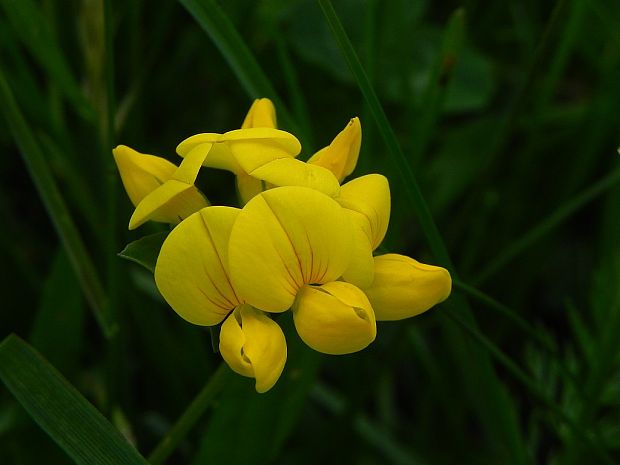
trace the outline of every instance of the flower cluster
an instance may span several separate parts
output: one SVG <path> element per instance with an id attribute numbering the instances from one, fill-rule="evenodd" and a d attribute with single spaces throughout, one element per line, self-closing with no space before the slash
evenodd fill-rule
<path id="1" fill-rule="evenodd" d="M 375 339 L 377 320 L 399 320 L 420 314 L 448 297 L 452 286 L 448 271 L 399 254 L 372 255 L 386 235 L 390 213 L 390 191 L 387 179 L 378 173 L 362 176 L 341 184 L 355 169 L 361 144 L 360 120 L 354 117 L 332 142 L 305 162 L 296 159 L 302 147 L 294 135 L 277 129 L 275 110 L 268 98 L 254 101 L 240 129 L 221 134 L 205 133 L 190 137 L 179 144 L 176 151 L 183 159 L 178 167 L 162 158 L 137 152 L 123 145 L 113 150 L 125 189 L 136 208 L 128 225 L 131 230 L 150 220 L 169 223 L 174 226 L 160 250 L 155 270 L 156 285 L 167 302 L 184 319 L 196 325 L 212 326 L 221 324 L 219 349 L 223 358 L 236 373 L 256 379 L 256 391 L 267 392 L 279 379 L 287 359 L 286 337 L 272 315 L 291 309 L 298 336 L 310 347 L 326 354 L 345 354 L 362 350 Z M 235 174 L 238 191 L 243 208 L 211 205 L 194 184 L 201 166 L 228 170 Z"/>

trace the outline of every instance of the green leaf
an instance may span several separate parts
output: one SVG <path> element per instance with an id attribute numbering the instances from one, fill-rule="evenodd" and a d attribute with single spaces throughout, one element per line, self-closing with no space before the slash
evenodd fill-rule
<path id="1" fill-rule="evenodd" d="M 15 335 L 10 335 L 0 345 L 0 378 L 29 414 L 38 424 L 77 464 L 100 465 L 147 465 L 146 461 L 106 419 L 102 414 L 79 393 L 62 375 L 27 343 Z"/>
<path id="2" fill-rule="evenodd" d="M 150 271 L 154 272 L 157 259 L 159 252 L 164 241 L 168 235 L 169 231 L 160 232 L 145 236 L 128 244 L 118 255 L 123 258 L 132 261 L 141 265 Z"/>

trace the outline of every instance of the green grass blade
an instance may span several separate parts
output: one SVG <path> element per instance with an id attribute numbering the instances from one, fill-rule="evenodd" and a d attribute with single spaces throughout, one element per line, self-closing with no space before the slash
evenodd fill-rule
<path id="1" fill-rule="evenodd" d="M 0 377 L 8 388 L 35 421 L 77 464 L 92 465 L 147 465 L 146 461 L 106 419 L 51 365 L 38 354 L 32 347 L 15 335 L 10 335 L 0 345 Z"/>
<path id="2" fill-rule="evenodd" d="M 392 161 L 396 166 L 397 171 L 401 176 L 402 186 L 418 217 L 421 227 L 435 257 L 441 264 L 453 272 L 453 266 L 446 247 L 441 237 L 409 163 L 401 149 L 395 134 L 363 68 L 361 63 L 330 1 L 326 0 L 317 0 L 338 44 L 376 121 L 380 133 L 386 145 Z"/>
<path id="3" fill-rule="evenodd" d="M 551 400 L 547 397 L 543 391 L 533 379 L 525 372 L 507 355 L 487 338 L 474 328 L 462 319 L 453 313 L 446 312 L 445 315 L 465 330 L 480 344 L 485 347 L 490 354 L 503 366 L 511 373 L 513 377 L 517 380 L 561 421 L 566 424 L 577 437 L 590 447 L 592 451 L 598 456 L 602 463 L 611 465 L 615 463 L 601 444 L 599 438 L 584 429 Z"/>
<path id="4" fill-rule="evenodd" d="M 453 279 L 457 277 L 445 244 L 437 228 L 408 161 L 402 151 L 392 128 L 349 39 L 330 1 L 326 0 L 317 0 L 340 47 L 375 120 L 392 160 L 401 176 L 402 186 L 418 217 L 422 229 L 437 260 L 451 272 Z M 468 383 L 470 394 L 476 398 L 486 423 L 489 434 L 494 436 L 495 440 L 506 444 L 504 450 L 509 450 L 512 463 L 525 463 L 526 457 L 516 418 L 516 409 L 493 370 L 489 357 L 479 346 L 474 347 L 464 337 L 463 333 L 448 326 L 444 337 L 450 341 L 450 347 L 463 370 L 464 376 L 472 377 L 478 380 L 475 388 L 472 382 Z M 469 322 L 471 327 L 475 329 L 476 323 L 467 301 L 463 296 L 456 294 L 450 300 L 451 311 L 459 313 L 461 317 Z M 479 392 L 479 386 L 485 391 L 482 396 Z"/>
<path id="5" fill-rule="evenodd" d="M 609 174 L 575 196 L 559 207 L 542 221 L 531 229 L 525 234 L 505 248 L 502 253 L 498 254 L 492 262 L 478 274 L 475 284 L 479 284 L 485 281 L 500 270 L 512 260 L 547 234 L 565 221 L 590 202 L 615 185 L 620 181 L 620 169 L 616 169 Z"/>
<path id="6" fill-rule="evenodd" d="M 87 119 L 91 119 L 94 115 L 93 109 L 87 101 L 62 54 L 62 49 L 52 33 L 46 19 L 35 2 L 31 0 L 3 0 L 1 4 L 13 28 L 26 47 L 38 63 L 45 71 L 50 78 L 54 81 L 75 107 L 78 112 Z"/>
<path id="7" fill-rule="evenodd" d="M 459 8 L 451 16 L 445 29 L 442 44 L 434 67 L 428 81 L 421 105 L 415 113 L 415 118 L 412 122 L 413 126 L 411 140 L 413 140 L 411 158 L 413 166 L 417 166 L 417 162 L 423 157 L 433 134 L 442 109 L 448 87 L 465 38 L 466 15 L 464 9 Z"/>
<path id="8" fill-rule="evenodd" d="M 541 335 L 536 329 L 514 311 L 505 305 L 499 302 L 492 297 L 477 289 L 457 279 L 453 279 L 453 284 L 454 288 L 470 296 L 494 310 L 499 314 L 510 320 L 526 334 L 540 345 L 553 354 L 557 354 L 557 350 L 549 340 Z"/>
<path id="9" fill-rule="evenodd" d="M 149 456 L 149 461 L 151 465 L 159 465 L 163 463 L 177 447 L 179 442 L 183 439 L 204 413 L 207 408 L 212 404 L 215 398 L 225 385 L 232 372 L 224 362 L 219 367 L 213 374 L 202 389 L 175 424 Z"/>
<path id="10" fill-rule="evenodd" d="M 217 2 L 213 0 L 179 0 L 200 26 L 205 31 L 222 54 L 237 77 L 248 95 L 253 99 L 264 97 L 270 98 L 278 110 L 278 118 L 295 132 L 299 133 L 291 117 L 290 113 L 276 92 L 267 76 L 240 35 Z M 302 144 L 306 146 L 306 141 L 302 140 Z"/>
<path id="11" fill-rule="evenodd" d="M 0 106 L 5 117 L 25 163 L 53 224 L 69 256 L 86 297 L 104 334 L 109 338 L 116 330 L 115 325 L 104 309 L 106 300 L 101 282 L 78 230 L 74 223 L 56 182 L 30 128 L 24 119 L 3 73 L 0 68 Z"/>
<path id="12" fill-rule="evenodd" d="M 84 299 L 74 272 L 64 249 L 59 247 L 43 289 L 37 314 L 30 335 L 29 340 L 33 347 L 45 355 L 50 362 L 61 371 L 69 376 L 77 371 L 80 363 L 80 354 L 84 353 L 85 331 L 84 323 L 86 312 Z"/>

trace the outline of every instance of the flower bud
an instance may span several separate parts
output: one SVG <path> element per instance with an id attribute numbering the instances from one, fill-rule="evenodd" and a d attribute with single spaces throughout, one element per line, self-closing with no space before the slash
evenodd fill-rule
<path id="1" fill-rule="evenodd" d="M 308 163 L 318 165 L 328 169 L 333 172 L 340 183 L 345 178 L 352 173 L 356 166 L 361 145 L 361 126 L 359 118 L 356 117 L 351 119 L 347 125 L 333 140 L 330 145 L 322 149 L 316 153 L 309 159 Z"/>
<path id="2" fill-rule="evenodd" d="M 249 128 L 277 128 L 276 114 L 275 107 L 269 98 L 262 98 L 254 100 L 254 101 L 245 118 L 241 127 L 242 129 Z"/>
<path id="3" fill-rule="evenodd" d="M 118 145 L 112 152 L 125 189 L 130 199 L 134 206 L 138 205 L 142 199 L 166 181 L 171 178 L 177 167 L 169 161 L 163 158 L 152 155 L 143 154 L 123 145 Z"/>
<path id="4" fill-rule="evenodd" d="M 388 254 L 374 257 L 375 267 L 374 280 L 371 286 L 364 290 L 375 312 L 377 321 L 394 320 L 399 320 L 415 316 L 426 311 L 436 304 L 445 300 L 451 292 L 451 278 L 449 272 L 444 268 L 420 263 L 409 257 L 397 254 Z"/>

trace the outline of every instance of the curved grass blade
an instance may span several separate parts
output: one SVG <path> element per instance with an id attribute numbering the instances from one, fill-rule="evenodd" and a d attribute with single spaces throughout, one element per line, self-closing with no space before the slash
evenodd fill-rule
<path id="1" fill-rule="evenodd" d="M 116 325 L 105 310 L 106 297 L 100 280 L 78 230 L 74 223 L 56 182 L 52 174 L 32 131 L 26 122 L 14 98 L 4 74 L 0 68 L 0 107 L 5 117 L 25 163 L 53 224 L 68 254 L 85 295 L 105 336 L 109 339 L 116 331 Z"/>
<path id="2" fill-rule="evenodd" d="M 330 1 L 326 0 L 317 0 L 320 6 L 336 40 L 375 119 L 380 133 L 387 147 L 392 161 L 396 166 L 397 171 L 401 176 L 402 186 L 417 215 L 424 234 L 434 255 L 441 265 L 449 269 L 452 274 L 454 269 L 447 249 L 433 219 L 429 208 L 423 196 L 411 167 L 402 150 L 380 102 L 344 29 Z"/>
<path id="3" fill-rule="evenodd" d="M 615 185 L 620 181 L 620 169 L 616 169 L 591 186 L 570 199 L 545 218 L 542 222 L 532 228 L 519 239 L 513 242 L 509 245 L 483 270 L 479 274 L 475 282 L 475 285 L 485 281 L 525 250 L 535 243 L 556 227 L 561 224 L 586 205 L 600 195 Z"/>
<path id="4" fill-rule="evenodd" d="M 522 384 L 546 407 L 561 421 L 569 427 L 571 431 L 597 455 L 601 462 L 610 465 L 615 463 L 601 444 L 599 437 L 584 429 L 572 418 L 545 395 L 536 382 L 502 351 L 486 337 L 458 316 L 452 313 L 446 313 L 445 315 L 460 326 L 482 345 L 486 348 L 491 355 L 501 364 Z"/>
<path id="5" fill-rule="evenodd" d="M 10 335 L 0 345 L 0 378 L 34 420 L 77 464 L 90 465 L 147 465 L 146 461 L 96 408 L 85 399 L 57 370 L 37 353 L 31 346 L 15 335 Z"/>
<path id="6" fill-rule="evenodd" d="M 61 52 L 61 47 L 52 33 L 44 15 L 32 0 L 21 0 L 17 1 L 3 0 L 1 3 L 8 19 L 19 38 L 35 59 L 45 70 L 47 75 L 55 82 L 81 115 L 91 121 L 94 116 L 94 111 L 82 92 L 65 59 Z"/>
<path id="7" fill-rule="evenodd" d="M 409 164 L 399 144 L 392 128 L 352 45 L 332 5 L 329 0 L 318 0 L 320 7 L 369 107 L 388 150 L 390 157 L 401 176 L 402 187 L 414 209 L 432 251 L 439 263 L 450 270 L 453 278 L 458 278 L 444 242 L 439 232 Z M 516 409 L 495 373 L 488 355 L 480 346 L 473 346 L 457 328 L 446 327 L 446 340 L 450 341 L 450 347 L 468 379 L 477 379 L 475 388 L 472 382 L 467 383 L 470 393 L 476 400 L 487 425 L 488 433 L 494 436 L 494 441 L 506 444 L 510 454 L 505 456 L 505 460 L 510 459 L 512 463 L 526 464 L 526 454 L 516 418 Z M 479 333 L 476 323 L 467 300 L 461 295 L 455 293 L 447 304 L 451 307 L 450 311 L 458 314 L 469 323 L 471 328 Z M 480 389 L 484 389 L 484 394 L 480 395 Z"/>
<path id="8" fill-rule="evenodd" d="M 290 113 L 285 106 L 250 50 L 220 6 L 213 0 L 179 0 L 200 26 L 209 36 L 215 45 L 220 51 L 239 80 L 242 86 L 251 98 L 269 97 L 278 110 L 278 117 L 295 132 L 299 132 L 291 117 Z M 301 140 L 303 146 L 305 141 Z"/>
<path id="9" fill-rule="evenodd" d="M 169 457 L 176 448 L 178 444 L 187 434 L 203 414 L 208 406 L 211 405 L 218 393 L 222 390 L 229 378 L 232 372 L 225 363 L 221 363 L 202 389 L 175 424 L 149 456 L 149 463 L 152 465 L 160 465 Z"/>

